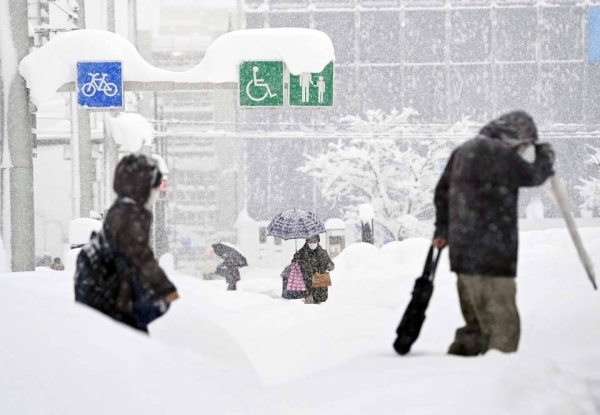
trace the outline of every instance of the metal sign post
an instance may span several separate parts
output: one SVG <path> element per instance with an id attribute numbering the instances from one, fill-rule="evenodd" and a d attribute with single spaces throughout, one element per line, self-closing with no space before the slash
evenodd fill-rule
<path id="1" fill-rule="evenodd" d="M 91 156 L 92 148 L 90 129 L 89 110 L 98 109 L 105 111 L 122 109 L 124 105 L 124 96 L 122 72 L 122 63 L 118 61 L 79 61 L 77 65 L 77 80 L 76 84 L 78 113 L 78 135 L 73 135 L 72 149 L 73 154 L 79 154 L 79 165 L 74 167 L 74 172 L 79 172 L 79 178 L 74 178 L 73 203 L 74 217 L 88 217 L 90 212 L 93 208 L 93 170 L 92 165 L 93 161 Z M 74 152 L 76 146 L 78 151 Z"/>

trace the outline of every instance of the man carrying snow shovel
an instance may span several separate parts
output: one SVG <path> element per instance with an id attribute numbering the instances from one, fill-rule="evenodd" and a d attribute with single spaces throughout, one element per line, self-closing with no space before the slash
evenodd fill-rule
<path id="1" fill-rule="evenodd" d="M 520 320 L 516 302 L 516 278 L 518 242 L 518 193 L 520 187 L 541 186 L 553 173 L 554 153 L 550 144 L 536 144 L 538 138 L 537 129 L 532 118 L 524 112 L 516 111 L 504 115 L 490 123 L 481 130 L 478 136 L 455 149 L 435 190 L 436 228 L 433 245 L 439 248 L 449 245 L 451 269 L 458 274 L 458 291 L 462 313 L 467 325 L 457 330 L 455 339 L 449 350 L 449 354 L 468 356 L 483 354 L 492 349 L 514 353 L 518 347 L 520 335 Z M 535 145 L 536 160 L 531 164 L 521 156 L 530 145 Z"/>

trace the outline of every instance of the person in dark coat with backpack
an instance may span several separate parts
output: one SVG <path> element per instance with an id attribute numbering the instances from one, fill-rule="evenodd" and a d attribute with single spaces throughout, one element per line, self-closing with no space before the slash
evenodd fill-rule
<path id="1" fill-rule="evenodd" d="M 520 319 L 516 302 L 516 282 L 518 243 L 518 188 L 540 186 L 553 174 L 554 153 L 550 144 L 538 144 L 537 128 L 532 118 L 524 112 L 516 111 L 504 115 L 490 123 L 481 130 L 478 136 L 455 149 L 435 190 L 436 228 L 433 245 L 439 248 L 449 245 L 451 269 L 458 274 L 458 288 L 461 310 L 467 325 L 457 330 L 455 340 L 448 350 L 450 354 L 469 356 L 482 354 L 491 349 L 514 353 L 518 347 L 520 336 Z M 530 145 L 535 145 L 535 161 L 531 164 L 521 156 Z"/>
<path id="2" fill-rule="evenodd" d="M 171 302 L 179 297 L 176 288 L 160 267 L 149 244 L 152 215 L 152 207 L 157 198 L 162 175 L 153 161 L 144 155 L 128 155 L 121 160 L 116 169 L 114 181 L 114 189 L 118 197 L 108 212 L 101 231 L 93 235 L 89 243 L 83 247 L 77 261 L 75 292 L 76 300 L 97 309 L 112 318 L 140 331 L 147 332 L 147 323 L 141 320 L 139 312 L 134 309 L 134 296 L 142 292 L 154 299 L 159 313 L 164 313 Z"/>
<path id="3" fill-rule="evenodd" d="M 327 251 L 320 246 L 320 237 L 316 235 L 306 241 L 305 245 L 294 255 L 292 262 L 296 262 L 300 267 L 305 284 L 307 289 L 305 302 L 308 304 L 312 303 L 319 304 L 328 300 L 328 287 L 313 287 L 313 275 L 316 273 L 325 273 L 334 270 L 335 265 L 331 260 Z"/>

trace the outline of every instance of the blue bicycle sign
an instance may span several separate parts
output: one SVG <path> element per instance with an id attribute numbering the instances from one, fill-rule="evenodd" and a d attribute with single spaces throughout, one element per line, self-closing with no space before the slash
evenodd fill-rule
<path id="1" fill-rule="evenodd" d="M 107 61 L 103 62 L 77 62 L 77 80 L 78 102 L 81 107 L 90 108 L 119 108 L 123 107 L 123 93 L 122 66 L 121 62 L 116 62 Z"/>

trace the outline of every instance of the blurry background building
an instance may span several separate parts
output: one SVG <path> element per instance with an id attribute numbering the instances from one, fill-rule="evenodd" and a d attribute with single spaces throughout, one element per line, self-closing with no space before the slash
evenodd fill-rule
<path id="1" fill-rule="evenodd" d="M 509 110 L 524 109 L 533 115 L 542 131 L 542 139 L 551 141 L 559 154 L 558 171 L 565 176 L 570 188 L 580 183 L 578 178 L 594 172 L 594 168 L 584 163 L 588 156 L 588 144 L 598 145 L 598 125 L 600 121 L 600 106 L 597 99 L 600 64 L 588 60 L 589 36 L 588 10 L 600 6 L 600 1 L 582 2 L 574 0 L 244 0 L 245 28 L 305 27 L 324 31 L 332 39 L 336 54 L 335 77 L 335 106 L 330 110 L 244 111 L 244 122 L 266 124 L 269 138 L 291 129 L 290 125 L 304 125 L 304 130 L 326 134 L 328 129 L 337 131 L 331 138 L 340 136 L 340 118 L 350 115 L 365 117 L 369 111 L 379 110 L 384 113 L 409 108 L 415 111 L 408 122 L 419 127 L 414 137 L 426 137 L 431 132 L 447 129 L 449 139 L 456 123 L 472 126 L 460 138 L 472 136 L 483 123 Z M 268 199 L 291 201 L 287 189 L 278 189 L 271 184 L 270 176 L 278 176 L 278 182 L 294 183 L 304 153 L 308 154 L 328 141 L 324 139 L 317 143 L 294 141 L 296 158 L 287 157 L 285 162 L 275 162 L 269 171 L 266 165 L 279 156 L 276 150 L 264 158 L 262 166 L 250 166 L 256 173 L 248 179 L 258 185 L 249 192 L 257 200 L 248 207 L 251 216 L 266 217 L 274 214 L 276 209 L 269 209 Z M 541 198 L 547 206 L 546 215 L 558 214 L 544 189 L 523 193 L 522 216 L 531 197 Z M 304 193 L 294 193 L 293 198 L 310 198 L 310 192 L 304 183 Z M 571 202 L 577 207 L 581 201 L 574 190 Z M 401 139 L 411 139 L 411 134 L 404 134 Z M 255 147 L 265 146 L 256 142 Z"/>
<path id="2" fill-rule="evenodd" d="M 305 27 L 318 29 L 330 35 L 336 51 L 334 107 L 326 109 L 238 109 L 235 91 L 146 92 L 133 94 L 131 108 L 148 118 L 155 130 L 155 151 L 166 158 L 170 170 L 162 214 L 166 222 L 157 253 L 173 252 L 178 267 L 194 275 L 211 266 L 210 245 L 218 240 L 236 241 L 235 223 L 240 211 L 262 225 L 279 212 L 294 207 L 313 211 L 324 219 L 343 216 L 339 208 L 323 199 L 319 183 L 298 170 L 308 157 L 324 152 L 330 143 L 357 138 L 388 138 L 408 143 L 425 139 L 465 139 L 473 136 L 482 124 L 505 111 L 521 108 L 531 113 L 540 125 L 542 140 L 550 140 L 559 151 L 558 168 L 572 190 L 582 177 L 594 174 L 594 167 L 584 163 L 589 155 L 588 144 L 600 147 L 600 108 L 596 99 L 600 66 L 590 60 L 589 10 L 600 6 L 600 1 L 548 0 L 151 0 L 137 3 L 137 26 L 132 22 L 132 0 L 115 2 L 115 31 L 134 42 L 144 58 L 159 68 L 181 71 L 191 69 L 201 61 L 209 45 L 220 35 L 239 28 Z M 37 113 L 38 156 L 35 162 L 37 251 L 60 255 L 70 218 L 69 99 L 58 94 L 55 100 Z M 74 28 L 74 15 L 67 12 L 73 0 L 28 0 L 33 47 Z M 94 207 L 102 212 L 110 202 L 110 191 L 103 168 L 105 131 L 101 115 L 92 117 L 95 168 Z M 106 0 L 85 2 L 87 27 L 107 30 Z M 557 215 L 543 189 L 522 194 L 522 217 L 531 199 L 541 200 L 545 216 Z M 407 111 L 406 125 L 380 125 L 368 118 L 376 111 L 382 114 Z M 360 129 L 348 127 L 348 115 L 365 120 Z M 570 194 L 577 213 L 581 198 L 574 190 Z M 261 234 L 258 244 L 276 244 Z"/>

